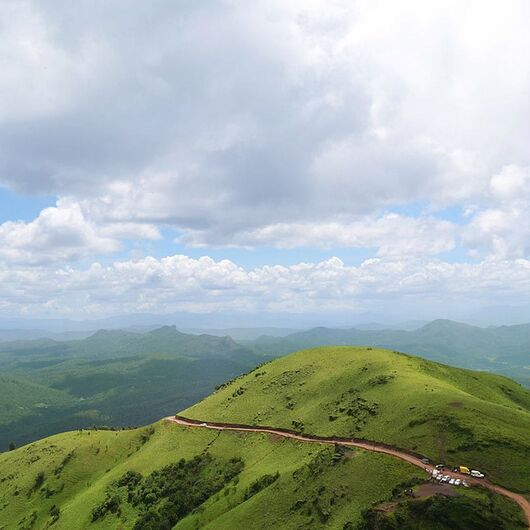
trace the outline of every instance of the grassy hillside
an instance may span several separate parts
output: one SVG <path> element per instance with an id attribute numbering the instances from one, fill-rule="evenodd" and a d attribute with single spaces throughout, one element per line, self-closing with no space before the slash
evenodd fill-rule
<path id="1" fill-rule="evenodd" d="M 120 520 L 126 528 L 132 527 L 138 516 L 138 510 L 126 501 L 126 492 L 116 491 L 120 499 L 120 515 L 109 513 L 92 524 L 92 511 L 105 500 L 110 485 L 132 470 L 145 476 L 183 458 L 189 459 L 207 450 L 216 462 L 224 463 L 233 458 L 243 459 L 243 468 L 235 480 L 229 481 L 219 493 L 207 498 L 202 509 L 183 520 L 176 528 L 240 528 L 255 520 L 255 528 L 272 528 L 279 524 L 284 528 L 299 528 L 301 524 L 311 522 L 313 529 L 332 522 L 339 529 L 348 521 L 358 522 L 364 509 L 389 497 L 393 488 L 419 475 L 417 471 L 406 465 L 387 457 L 361 452 L 342 458 L 339 463 L 333 462 L 333 450 L 286 440 L 275 440 L 263 435 L 251 434 L 242 435 L 189 429 L 158 422 L 153 428 L 117 432 L 107 431 L 87 431 L 62 434 L 0 456 L 0 528 L 30 527 L 30 522 L 34 520 L 34 528 L 42 528 L 53 519 L 50 511 L 54 505 L 59 507 L 59 517 L 53 528 L 117 528 Z M 249 487 L 264 475 L 274 476 L 278 471 L 280 477 L 262 491 L 255 485 L 249 497 Z"/>
<path id="2" fill-rule="evenodd" d="M 403 351 L 441 362 L 466 368 L 490 371 L 511 377 L 530 387 L 530 324 L 483 328 L 446 320 L 435 320 L 413 331 L 379 329 L 375 330 L 316 328 L 306 331 L 295 333 L 283 338 L 263 337 L 253 343 L 253 347 L 258 351 L 276 355 L 281 355 L 307 348 L 326 345 L 368 345 Z"/>
<path id="3" fill-rule="evenodd" d="M 408 355 L 379 349 L 346 347 L 328 347 L 298 352 L 265 365 L 225 386 L 207 399 L 184 411 L 184 415 L 197 419 L 277 426 L 322 435 L 352 436 L 381 441 L 419 452 L 450 465 L 469 464 L 486 472 L 492 480 L 518 491 L 530 493 L 530 392 L 508 379 L 490 374 L 453 368 Z"/>
<path id="4" fill-rule="evenodd" d="M 173 327 L 165 327 L 144 334 L 120 331 L 101 331 L 84 340 L 58 342 L 48 339 L 0 344 L 0 372 L 5 375 L 0 379 L 0 449 L 6 448 L 12 440 L 19 445 L 57 432 L 96 425 L 126 426 L 147 424 L 178 409 L 185 408 L 208 394 L 219 384 L 254 367 L 263 360 L 263 356 L 254 354 L 228 337 L 197 336 L 180 333 Z"/>
<path id="5" fill-rule="evenodd" d="M 61 434 L 0 456 L 0 529 L 41 529 L 51 527 L 58 529 L 142 529 L 157 528 L 231 530 L 235 528 L 271 529 L 350 529 L 363 527 L 372 507 L 393 499 L 409 484 L 422 478 L 422 471 L 387 456 L 361 451 L 337 451 L 332 448 L 250 433 L 240 434 L 186 428 L 160 421 L 151 427 L 125 431 L 83 431 Z M 473 528 L 488 529 L 495 517 L 503 518 L 498 530 L 523 528 L 517 507 L 501 498 L 491 498 L 485 493 L 462 490 L 461 494 L 472 502 L 467 515 L 474 522 L 487 521 Z M 498 513 L 491 513 L 489 505 L 494 505 Z M 455 528 L 440 523 L 439 529 Z M 473 496 L 483 500 L 478 505 Z M 485 509 L 481 514 L 474 506 Z"/>
<path id="6" fill-rule="evenodd" d="M 456 528 L 514 530 L 526 527 L 518 507 L 503 498 L 480 490 L 458 488 L 456 497 L 412 499 L 403 492 L 426 480 L 424 472 L 390 456 L 336 446 L 326 446 L 255 433 L 218 432 L 160 421 L 152 426 L 127 430 L 79 430 L 57 435 L 0 455 L 0 529 L 131 529 L 135 530 L 267 528 L 356 530 L 382 528 L 450 530 Z M 493 479 L 525 492 L 528 485 L 528 460 L 529 393 L 508 379 L 448 367 L 406 355 L 386 351 L 343 347 L 303 351 L 264 365 L 226 385 L 183 414 L 203 419 L 284 426 L 312 433 L 363 436 L 414 449 L 450 463 L 465 461 L 490 473 Z"/>

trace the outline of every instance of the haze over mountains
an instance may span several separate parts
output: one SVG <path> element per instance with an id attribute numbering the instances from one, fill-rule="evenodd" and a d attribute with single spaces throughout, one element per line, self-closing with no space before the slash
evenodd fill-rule
<path id="1" fill-rule="evenodd" d="M 374 330 L 315 328 L 281 338 L 263 337 L 257 340 L 254 345 L 259 351 L 277 355 L 295 351 L 304 348 L 326 345 L 370 345 L 404 351 L 442 362 L 463 367 L 491 371 L 509 376 L 530 386 L 530 324 L 482 328 L 447 320 L 435 320 L 415 330 Z"/>

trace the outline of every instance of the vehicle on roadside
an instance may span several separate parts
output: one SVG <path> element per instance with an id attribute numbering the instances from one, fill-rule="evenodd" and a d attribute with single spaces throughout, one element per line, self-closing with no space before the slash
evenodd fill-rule
<path id="1" fill-rule="evenodd" d="M 471 476 L 477 478 L 484 478 L 485 476 L 484 474 L 477 470 L 471 470 L 470 473 Z"/>
<path id="2" fill-rule="evenodd" d="M 203 427 L 207 427 L 207 423 L 201 423 L 200 426 Z"/>
<path id="3" fill-rule="evenodd" d="M 449 484 L 452 485 L 456 484 L 455 483 L 455 479 L 453 478 L 452 478 L 449 480 Z"/>
<path id="4" fill-rule="evenodd" d="M 438 464 L 435 466 L 437 470 L 441 470 L 440 471 L 445 469 L 445 465 L 443 464 Z"/>
<path id="5" fill-rule="evenodd" d="M 455 481 L 455 485 L 458 486 L 462 484 L 462 483 L 461 479 L 456 479 Z"/>
<path id="6" fill-rule="evenodd" d="M 446 483 L 450 480 L 450 476 L 449 475 L 445 475 L 444 477 L 443 475 L 442 482 Z"/>
<path id="7" fill-rule="evenodd" d="M 468 467 L 464 466 L 460 466 L 454 470 L 463 474 L 470 474 L 470 469 Z"/>
<path id="8" fill-rule="evenodd" d="M 467 488 L 469 487 L 469 485 L 466 480 L 463 480 L 462 483 L 463 486 Z"/>
<path id="9" fill-rule="evenodd" d="M 430 462 L 431 461 L 427 458 L 422 458 L 421 461 L 423 464 L 429 464 Z"/>

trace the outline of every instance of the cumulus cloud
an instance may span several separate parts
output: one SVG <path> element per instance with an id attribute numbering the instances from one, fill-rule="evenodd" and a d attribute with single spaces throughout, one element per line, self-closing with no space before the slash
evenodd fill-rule
<path id="1" fill-rule="evenodd" d="M 5 309 L 20 295 L 20 307 L 85 307 L 88 312 L 181 307 L 252 307 L 281 308 L 354 306 L 390 292 L 433 299 L 452 293 L 486 292 L 487 285 L 526 293 L 530 233 L 526 216 L 530 208 L 530 127 L 530 71 L 524 51 L 530 49 L 529 2 L 515 0 L 501 7 L 494 1 L 447 2 L 338 0 L 176 2 L 77 1 L 4 0 L 0 10 L 0 184 L 20 193 L 56 195 L 60 201 L 31 221 L 8 221 L 0 226 L 0 267 Z M 371 248 L 374 258 L 355 268 L 336 260 L 286 267 L 278 263 L 248 271 L 231 262 L 172 257 L 75 268 L 73 262 L 90 257 L 111 256 L 125 247 L 124 239 L 159 240 L 163 227 L 179 234 L 179 242 L 189 246 L 337 249 L 342 247 Z M 457 248 L 469 263 L 442 262 L 440 256 Z M 66 287 L 65 295 L 53 294 L 46 285 Z M 20 294 L 24 284 L 32 286 L 31 293 Z"/>
<path id="2" fill-rule="evenodd" d="M 216 261 L 208 257 L 196 259 L 181 255 L 157 259 L 150 257 L 134 261 L 123 261 L 108 265 L 96 263 L 81 270 L 62 268 L 52 271 L 41 269 L 0 271 L 0 312 L 34 315 L 46 313 L 50 308 L 79 317 L 95 316 L 120 312 L 225 311 L 322 313 L 340 311 L 361 313 L 368 309 L 387 312 L 395 302 L 396 296 L 400 296 L 400 311 L 407 312 L 426 310 L 442 314 L 455 304 L 465 309 L 475 303 L 483 304 L 491 299 L 491 292 L 495 291 L 497 303 L 526 301 L 530 293 L 530 260 L 451 264 L 436 260 L 413 260 L 389 258 L 371 258 L 356 266 L 347 265 L 337 257 L 314 263 L 300 263 L 289 266 L 265 266 L 247 270 L 228 260 Z"/>
<path id="3" fill-rule="evenodd" d="M 527 257 L 530 252 L 530 224 L 527 219 L 530 211 L 530 167 L 522 167 L 515 165 L 508 165 L 490 179 L 490 188 L 492 204 L 476 212 L 463 232 L 463 240 L 473 255 L 486 255 L 496 259 L 517 258 Z"/>
<path id="4" fill-rule="evenodd" d="M 136 226 L 132 224 L 110 224 L 101 229 L 86 219 L 79 204 L 64 200 L 59 200 L 56 207 L 50 207 L 42 210 L 38 217 L 31 222 L 15 221 L 8 221 L 0 225 L 0 260 L 11 265 L 35 265 L 50 264 L 60 261 L 75 261 L 87 256 L 110 253 L 121 249 L 120 238 L 146 238 L 151 239 L 159 237 L 158 230 L 147 225 Z"/>
<path id="5" fill-rule="evenodd" d="M 114 1 L 102 3 L 81 1 L 74 8 L 67 3 L 3 2 L 1 8 L 11 24 L 3 33 L 6 45 L 1 47 L 3 110 L 0 114 L 0 182 L 22 191 L 41 190 L 75 198 L 119 222 L 167 223 L 183 231 L 199 228 L 224 241 L 236 232 L 258 230 L 277 224 L 296 222 L 336 222 L 338 215 L 366 215 L 396 204 L 418 201 L 441 205 L 477 202 L 489 193 L 489 178 L 507 164 L 528 165 L 529 71 L 520 51 L 530 47 L 527 2 L 517 0 L 501 10 L 495 2 L 442 3 L 406 2 L 254 2 L 227 1 L 178 5 L 164 0 L 149 6 Z"/>

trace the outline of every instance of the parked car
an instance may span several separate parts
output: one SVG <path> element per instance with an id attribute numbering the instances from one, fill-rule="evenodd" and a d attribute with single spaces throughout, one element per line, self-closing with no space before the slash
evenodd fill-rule
<path id="1" fill-rule="evenodd" d="M 445 469 L 445 465 L 443 464 L 438 464 L 435 466 L 437 470 L 443 470 Z"/>
<path id="2" fill-rule="evenodd" d="M 455 485 L 458 486 L 462 484 L 462 483 L 461 479 L 456 479 L 455 481 Z"/>
<path id="3" fill-rule="evenodd" d="M 470 475 L 476 478 L 484 478 L 485 475 L 479 471 L 477 470 L 471 470 L 470 473 Z"/>
<path id="4" fill-rule="evenodd" d="M 429 464 L 430 462 L 431 461 L 427 458 L 422 458 L 421 461 L 423 464 Z"/>
<path id="5" fill-rule="evenodd" d="M 455 484 L 455 480 L 456 479 L 452 478 L 449 480 L 449 484 L 453 485 Z"/>

